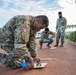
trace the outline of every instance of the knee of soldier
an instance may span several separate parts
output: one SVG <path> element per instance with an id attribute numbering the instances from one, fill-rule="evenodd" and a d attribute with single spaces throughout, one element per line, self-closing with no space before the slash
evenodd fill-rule
<path id="1" fill-rule="evenodd" d="M 64 33 L 63 35 L 62 32 L 60 37 L 63 38 L 64 37 Z"/>
<path id="2" fill-rule="evenodd" d="M 43 43 L 43 40 L 39 40 L 39 43 Z"/>
<path id="3" fill-rule="evenodd" d="M 59 35 L 56 35 L 56 38 L 59 38 Z"/>

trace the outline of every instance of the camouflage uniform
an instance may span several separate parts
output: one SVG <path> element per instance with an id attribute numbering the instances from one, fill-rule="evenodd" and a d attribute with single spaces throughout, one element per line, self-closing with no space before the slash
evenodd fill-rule
<path id="1" fill-rule="evenodd" d="M 53 41 L 53 39 L 52 38 L 53 38 L 55 34 L 51 31 L 48 31 L 46 34 L 45 32 L 44 30 L 41 34 L 41 38 L 39 42 L 42 47 L 42 43 L 48 43 L 49 46 Z M 49 35 L 53 35 L 52 36 L 50 39 L 49 36 Z"/>
<path id="2" fill-rule="evenodd" d="M 30 16 L 20 15 L 18 15 L 14 17 L 7 22 L 0 32 L 0 47 L 5 50 L 8 54 L 9 55 L 4 55 L 6 54 L 2 55 L 2 56 L 0 61 L 7 66 L 10 66 L 14 68 L 21 67 L 21 65 L 23 62 L 24 61 L 28 61 L 30 64 L 32 61 L 32 57 L 36 57 L 37 53 L 36 55 L 36 48 L 35 50 L 36 46 L 35 39 L 36 31 L 35 31 L 30 27 L 33 25 L 33 21 L 34 17 Z"/>
<path id="3" fill-rule="evenodd" d="M 60 37 L 61 37 L 61 43 L 63 46 L 64 40 L 65 31 L 67 23 L 66 19 L 63 17 L 62 18 L 58 18 L 57 20 L 56 31 L 57 29 L 56 40 L 56 44 L 58 45 Z"/>

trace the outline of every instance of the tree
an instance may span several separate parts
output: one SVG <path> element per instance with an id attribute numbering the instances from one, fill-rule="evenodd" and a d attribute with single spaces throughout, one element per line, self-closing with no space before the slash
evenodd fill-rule
<path id="1" fill-rule="evenodd" d="M 76 25 L 67 25 L 67 28 L 76 28 Z"/>

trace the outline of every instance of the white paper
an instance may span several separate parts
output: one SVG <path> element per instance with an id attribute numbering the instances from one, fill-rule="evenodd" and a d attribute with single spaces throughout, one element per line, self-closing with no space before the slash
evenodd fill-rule
<path id="1" fill-rule="evenodd" d="M 48 64 L 46 63 L 39 63 L 42 65 L 37 65 L 37 63 L 35 63 L 34 66 L 34 68 L 43 68 Z"/>

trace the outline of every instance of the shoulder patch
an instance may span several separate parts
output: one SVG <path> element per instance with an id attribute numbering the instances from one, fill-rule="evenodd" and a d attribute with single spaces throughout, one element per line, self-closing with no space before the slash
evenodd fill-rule
<path id="1" fill-rule="evenodd" d="M 30 29 L 28 28 L 23 28 L 23 32 L 30 32 Z"/>

